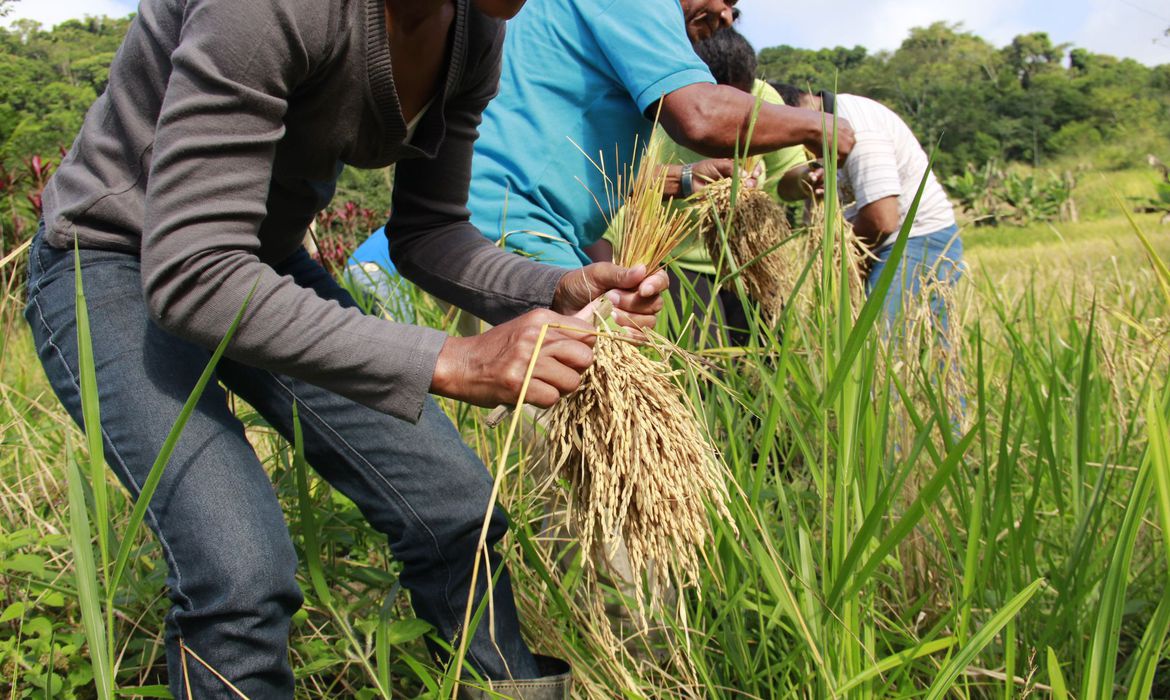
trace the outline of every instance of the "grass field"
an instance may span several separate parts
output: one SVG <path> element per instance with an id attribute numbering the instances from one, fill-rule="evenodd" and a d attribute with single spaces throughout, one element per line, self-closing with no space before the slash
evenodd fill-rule
<path id="1" fill-rule="evenodd" d="M 927 355 L 888 356 L 875 332 L 854 333 L 855 312 L 830 256 L 814 259 L 807 282 L 812 305 L 785 316 L 776 332 L 758 328 L 747 354 L 706 353 L 722 383 L 683 372 L 685 387 L 700 409 L 728 471 L 731 522 L 717 518 L 698 587 L 680 592 L 677 609 L 652 617 L 649 631 L 618 638 L 596 606 L 598 593 L 581 587 L 580 560 L 554 562 L 561 552 L 546 526 L 547 496 L 532 489 L 532 440 L 506 441 L 508 425 L 489 431 L 478 408 L 445 406 L 499 481 L 513 524 L 505 545 L 529 638 L 536 649 L 572 660 L 581 697 L 1016 698 L 1170 697 L 1170 538 L 1170 463 L 1167 366 L 1170 290 L 1129 222 L 1114 216 L 1081 224 L 965 232 L 969 273 L 959 292 L 961 375 Z M 73 458 L 86 469 L 85 440 L 58 406 L 35 358 L 20 312 L 21 292 L 11 278 L 0 311 L 0 698 L 97 698 L 90 640 L 101 628 L 109 662 L 99 667 L 97 687 L 114 680 L 121 696 L 164 697 L 161 628 L 166 607 L 163 565 L 158 547 L 145 530 L 131 533 L 127 573 L 111 592 L 100 575 L 77 576 L 78 547 L 72 544 L 68 466 Z M 413 618 L 385 546 L 351 504 L 311 477 L 307 498 L 298 498 L 296 453 L 243 406 L 254 443 L 269 464 L 301 556 L 306 607 L 295 619 L 292 647 L 301 698 L 450 696 L 450 675 L 427 657 L 422 641 L 429 628 Z M 103 514 L 90 481 L 73 489 L 93 524 L 109 521 L 115 542 L 125 535 L 132 504 L 109 478 L 109 507 Z M 1137 220 L 1162 260 L 1170 260 L 1170 233 L 1145 216 Z M 441 310 L 419 297 L 418 322 L 441 325 Z M 309 571 L 323 573 L 328 593 L 311 583 Z"/>

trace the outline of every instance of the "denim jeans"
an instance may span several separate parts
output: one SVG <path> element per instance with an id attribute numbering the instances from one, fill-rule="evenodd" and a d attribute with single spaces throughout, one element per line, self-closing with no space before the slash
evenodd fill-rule
<path id="1" fill-rule="evenodd" d="M 293 677 L 287 647 L 291 617 L 302 603 L 294 549 L 272 484 L 229 406 L 225 389 L 212 382 L 202 396 L 181 437 L 149 507 L 146 520 L 158 538 L 168 569 L 169 596 L 173 605 L 166 618 L 166 643 L 171 692 L 184 699 L 188 682 L 195 698 L 232 697 L 223 683 L 188 656 L 185 681 L 179 640 L 253 700 L 293 697 Z M 292 439 L 292 404 L 297 404 L 308 462 L 328 483 L 354 501 L 374 528 L 387 536 L 392 554 L 402 565 L 401 584 L 410 591 L 415 613 L 435 626 L 440 636 L 453 641 L 463 622 L 475 551 L 492 488 L 489 472 L 430 398 L 417 425 L 399 420 L 307 383 L 224 358 L 216 371 L 218 382 L 248 402 L 283 436 Z M 97 371 L 105 456 L 118 479 L 136 497 L 169 430 L 212 353 L 161 330 L 150 319 L 144 303 L 139 259 L 126 253 L 82 249 L 80 255 Z M 54 390 L 75 421 L 81 423 L 74 289 L 74 253 L 49 247 L 40 232 L 31 244 L 27 315 L 40 359 Z M 533 678 L 541 674 L 521 635 L 507 571 L 500 573 L 493 595 L 495 642 L 486 615 L 469 642 L 469 662 L 490 679 Z M 324 298 L 352 307 L 353 301 L 303 250 L 275 268 Z M 493 546 L 507 530 L 503 511 L 493 506 L 488 541 Z M 476 604 L 492 577 L 481 569 Z M 493 573 L 501 564 L 494 551 L 490 560 Z"/>
<path id="2" fill-rule="evenodd" d="M 883 312 L 887 326 L 892 326 L 902 312 L 905 295 L 916 296 L 921 295 L 924 280 L 930 277 L 951 285 L 958 283 L 962 273 L 962 245 L 957 226 L 953 225 L 934 233 L 910 238 L 884 303 Z M 886 265 L 893 246 L 887 246 L 877 252 L 878 259 L 873 263 L 866 281 L 867 294 L 872 293 L 879 276 Z M 946 306 L 943 299 L 937 295 L 932 295 L 930 300 L 931 312 L 945 330 L 947 326 Z"/>

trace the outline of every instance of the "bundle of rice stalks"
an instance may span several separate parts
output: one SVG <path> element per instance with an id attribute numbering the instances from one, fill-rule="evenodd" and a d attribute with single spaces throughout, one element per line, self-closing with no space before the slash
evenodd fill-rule
<path id="1" fill-rule="evenodd" d="M 737 186 L 733 203 L 733 181 L 723 180 L 708 185 L 703 192 L 706 202 L 700 224 L 702 238 L 712 260 L 720 266 L 719 275 L 727 289 L 734 289 L 730 262 L 741 269 L 748 293 L 760 307 L 763 319 L 770 324 L 775 324 L 801 271 L 798 245 L 785 245 L 792 234 L 783 208 L 764 190 Z"/>
<path id="2" fill-rule="evenodd" d="M 599 546 L 607 559 L 624 542 L 631 569 L 637 576 L 654 568 L 663 581 L 684 587 L 697 578 L 700 552 L 711 541 L 711 527 L 706 506 L 709 502 L 722 517 L 730 519 L 725 504 L 728 497 L 716 456 L 693 410 L 674 381 L 668 364 L 650 359 L 625 339 L 605 334 L 597 340 L 594 364 L 586 373 L 579 389 L 556 406 L 547 418 L 551 464 L 557 474 L 572 484 L 568 514 L 586 553 Z M 651 593 L 657 582 L 650 581 Z"/>
<path id="3" fill-rule="evenodd" d="M 706 505 L 730 521 L 725 503 L 728 496 L 715 450 L 710 446 L 704 426 L 675 380 L 673 368 L 661 357 L 653 360 L 638 349 L 642 343 L 602 322 L 593 360 L 577 391 L 560 401 L 546 416 L 548 460 L 554 478 L 565 479 L 570 486 L 568 517 L 584 552 L 600 550 L 608 556 L 625 544 L 633 576 L 646 580 L 652 602 L 664 585 L 684 586 L 697 579 L 700 553 L 713 536 Z M 664 205 L 665 171 L 659 167 L 659 146 L 653 139 L 627 189 L 619 176 L 616 186 L 618 192 L 629 192 L 620 221 L 622 231 L 614 260 L 624 266 L 646 265 L 649 271 L 659 270 L 670 251 L 692 231 L 687 214 Z M 635 586 L 638 605 L 644 605 L 642 585 Z M 670 344 L 656 336 L 653 341 L 669 353 Z M 595 562 L 586 562 L 587 575 L 595 575 Z"/>

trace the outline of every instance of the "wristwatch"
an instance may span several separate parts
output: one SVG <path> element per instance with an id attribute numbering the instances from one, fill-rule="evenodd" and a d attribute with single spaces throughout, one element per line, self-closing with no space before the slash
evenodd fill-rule
<path id="1" fill-rule="evenodd" d="M 693 163 L 687 163 L 682 166 L 679 185 L 679 194 L 681 198 L 687 198 L 694 194 Z"/>

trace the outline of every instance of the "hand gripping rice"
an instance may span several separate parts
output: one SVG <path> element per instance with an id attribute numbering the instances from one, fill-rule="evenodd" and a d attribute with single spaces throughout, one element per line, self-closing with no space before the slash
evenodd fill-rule
<path id="1" fill-rule="evenodd" d="M 559 402 L 546 416 L 549 460 L 554 475 L 570 483 L 569 519 L 580 538 L 581 550 L 611 552 L 624 540 L 634 576 L 646 576 L 652 600 L 662 585 L 685 586 L 696 581 L 701 553 L 713 537 L 708 506 L 718 515 L 731 521 L 726 506 L 728 495 L 718 456 L 707 439 L 706 429 L 677 382 L 669 362 L 643 354 L 642 343 L 603 324 L 595 346 L 594 360 L 576 391 Z M 688 215 L 663 204 L 666 173 L 659 165 L 657 145 L 652 140 L 636 176 L 632 177 L 620 222 L 622 233 L 615 257 L 622 266 L 645 265 L 650 272 L 661 268 L 668 253 L 693 230 Z M 648 344 L 670 346 L 664 339 L 652 336 Z M 637 587 L 638 603 L 644 603 L 642 586 Z M 621 176 L 615 186 L 624 193 Z"/>

